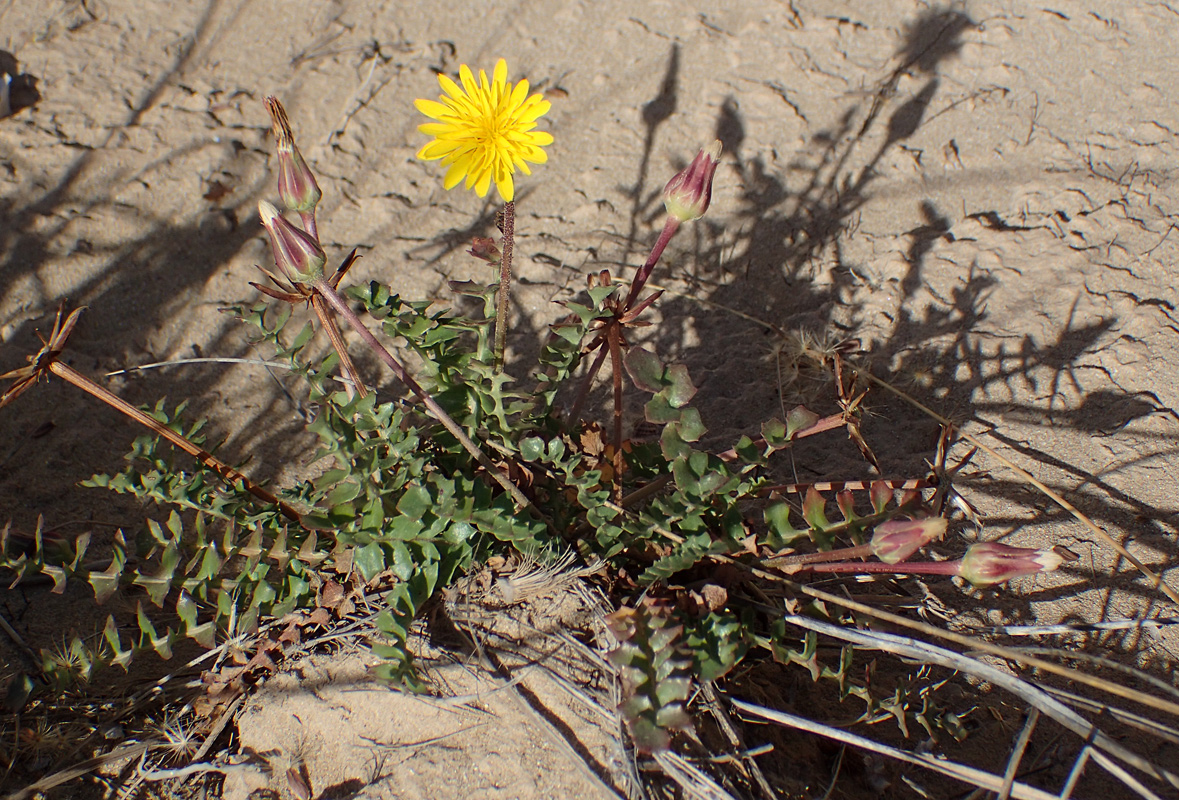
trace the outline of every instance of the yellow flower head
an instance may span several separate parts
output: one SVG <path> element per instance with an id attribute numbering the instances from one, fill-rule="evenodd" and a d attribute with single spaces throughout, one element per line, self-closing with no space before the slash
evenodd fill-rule
<path id="1" fill-rule="evenodd" d="M 465 188 L 473 188 L 480 197 L 485 197 L 492 180 L 505 203 L 514 200 L 514 173 L 517 167 L 526 175 L 531 174 L 527 162 L 546 163 L 547 155 L 541 148 L 554 142 L 550 133 L 534 130 L 537 120 L 551 108 L 539 93 L 528 96 L 529 82 L 507 83 L 507 63 L 501 58 L 496 64 L 490 83 L 485 72 L 480 69 L 478 83 L 467 65 L 460 66 L 461 87 L 444 74 L 437 75 L 445 95 L 438 97 L 441 102 L 419 99 L 414 104 L 420 112 L 436 121 L 420 125 L 418 130 L 434 138 L 416 154 L 423 160 L 441 160 L 448 168 L 444 181 L 445 188 L 449 190 L 465 179 Z"/>

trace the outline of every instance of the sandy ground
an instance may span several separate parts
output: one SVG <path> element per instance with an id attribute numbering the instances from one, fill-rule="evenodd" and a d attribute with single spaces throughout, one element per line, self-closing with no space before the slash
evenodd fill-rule
<path id="1" fill-rule="evenodd" d="M 60 302 L 89 307 L 71 341 L 68 362 L 88 374 L 197 355 L 254 357 L 242 327 L 217 309 L 257 295 L 248 285 L 267 256 L 255 209 L 258 199 L 274 199 L 274 160 L 263 96 L 280 96 L 325 190 L 319 227 L 333 259 L 360 247 L 354 280 L 381 279 L 408 296 L 448 300 L 447 280 L 482 276 L 463 250 L 472 236 L 491 233 L 495 206 L 463 191 L 444 192 L 438 167 L 413 158 L 422 141 L 412 99 L 437 96 L 436 72 L 508 60 L 511 79 L 526 77 L 552 101 L 550 162 L 519 182 L 515 352 L 528 353 L 555 314 L 552 302 L 584 287 L 585 273 L 605 267 L 629 277 L 660 226 L 659 188 L 701 146 L 718 137 L 726 148 L 708 218 L 676 238 L 655 280 L 675 291 L 663 300 L 652 346 L 691 365 L 711 432 L 722 442 L 779 412 L 779 339 L 731 311 L 836 339 L 854 338 L 879 372 L 993 441 L 1071 499 L 1154 569 L 1166 572 L 1176 560 L 1178 310 L 1179 120 L 1179 6 L 1162 2 L 967 2 L 940 7 L 921 2 L 648 2 L 532 0 L 441 4 L 368 0 L 9 1 L 0 3 L 0 44 L 24 94 L 34 87 L 41 99 L 0 122 L 0 372 L 21 365 Z M 363 797 L 590 797 L 600 790 L 522 721 L 486 725 L 390 704 L 384 716 L 413 716 L 423 729 L 365 727 L 371 695 L 305 690 L 288 680 L 283 701 L 250 703 L 240 726 L 256 750 L 290 747 L 295 735 L 326 738 L 343 727 L 390 745 L 469 731 L 428 752 L 431 767 L 387 785 L 368 748 L 321 745 L 306 758 L 315 787 L 346 783 Z M 117 470 L 136 429 L 68 386 L 50 382 L 0 413 L 0 516 L 27 532 L 39 518 L 64 536 L 142 524 L 135 504 L 76 484 L 95 472 Z M 1083 557 L 1076 568 L 1028 585 L 1003 608 L 1005 621 L 1129 618 L 1155 608 L 1160 596 L 1069 517 L 980 455 L 963 476 L 963 492 L 987 518 L 981 535 L 1023 545 L 1065 544 Z M 190 414 L 209 416 L 231 462 L 254 452 L 251 474 L 280 482 L 306 468 L 311 453 L 297 408 L 258 367 L 203 363 L 111 378 L 110 387 L 136 404 L 190 398 Z M 932 455 L 937 426 L 878 395 L 865 430 L 889 476 L 916 477 Z M 77 596 L 0 588 L 0 610 L 34 644 L 58 637 L 63 614 L 82 635 L 101 625 Z M 799 454 L 799 479 L 866 475 L 850 444 Z M 1176 658 L 1170 634 L 1133 644 L 1139 663 L 1165 670 Z M 947 583 L 932 589 L 949 606 L 986 618 Z M 313 666 L 325 684 L 347 683 L 347 666 Z M 485 717 L 514 720 L 506 704 Z"/>

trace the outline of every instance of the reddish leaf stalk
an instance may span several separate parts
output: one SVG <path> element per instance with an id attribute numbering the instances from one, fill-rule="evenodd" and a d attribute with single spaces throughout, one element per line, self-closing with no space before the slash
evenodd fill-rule
<path id="1" fill-rule="evenodd" d="M 584 377 L 577 393 L 575 402 L 568 416 L 568 426 L 574 426 L 579 419 L 593 382 L 609 352 L 603 340 L 598 348 L 598 354 Z"/>
<path id="2" fill-rule="evenodd" d="M 814 563 L 805 567 L 805 571 L 820 573 L 882 573 L 902 575 L 914 574 L 958 576 L 962 561 L 945 561 L 943 562 L 905 562 L 898 564 L 888 564 L 880 562 L 858 562 Z"/>
<path id="3" fill-rule="evenodd" d="M 821 552 L 801 553 L 771 558 L 766 565 L 791 571 L 795 568 L 826 562 L 832 562 L 849 561 L 868 557 L 872 555 L 872 551 L 870 543 L 857 546 Z"/>
<path id="4" fill-rule="evenodd" d="M 621 343 L 621 332 L 616 327 L 608 334 L 608 342 L 613 367 L 612 371 L 613 381 L 613 399 L 614 403 L 613 416 L 613 490 L 615 503 L 620 501 L 622 496 L 622 470 L 623 466 L 622 435 L 623 422 L 622 417 L 623 382 L 621 366 L 622 362 Z"/>
<path id="5" fill-rule="evenodd" d="M 343 337 L 322 296 L 318 294 L 312 296 L 312 306 L 341 361 L 342 366 L 350 381 L 348 389 L 350 396 L 366 397 L 368 392 L 349 354 Z"/>

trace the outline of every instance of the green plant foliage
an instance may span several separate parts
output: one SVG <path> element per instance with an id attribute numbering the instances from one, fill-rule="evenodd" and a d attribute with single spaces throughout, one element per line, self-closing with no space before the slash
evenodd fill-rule
<path id="1" fill-rule="evenodd" d="M 307 429 L 317 437 L 316 475 L 276 493 L 299 514 L 287 514 L 150 435 L 135 439 L 123 470 L 86 483 L 143 500 L 153 516 L 138 534 L 117 533 L 99 564 L 85 560 L 89 536 L 69 542 L 42 536 L 20 541 L 0 530 L 0 566 L 19 580 L 42 573 L 60 592 L 71 579 L 89 584 L 99 604 L 122 592 L 131 600 L 133 619 L 110 618 L 93 643 L 70 637 L 42 657 L 43 682 L 58 688 L 90 679 L 103 664 L 125 666 L 146 650 L 167 658 L 183 637 L 209 648 L 257 630 L 262 622 L 315 606 L 326 583 L 345 584 L 383 601 L 373 651 L 385 660 L 376 674 L 413 690 L 424 688 L 410 654 L 410 636 L 424 606 L 474 564 L 494 555 L 561 553 L 575 547 L 586 560 L 602 560 L 620 576 L 620 592 L 670 594 L 699 583 L 705 569 L 727 561 L 736 575 L 727 606 L 695 615 L 647 600 L 610 617 L 624 689 L 623 711 L 639 749 L 653 751 L 667 747 L 672 732 L 689 727 L 686 705 L 692 677 L 718 681 L 755 650 L 839 684 L 841 695 L 865 698 L 868 718 L 884 712 L 933 728 L 938 710 L 923 698 L 919 712 L 902 691 L 880 702 L 853 679 L 853 650 L 846 648 L 836 664 L 819 661 L 814 634 L 792 643 L 776 616 L 741 590 L 761 558 L 809 539 L 825 551 L 841 536 L 858 543 L 862 532 L 890 514 L 891 491 L 873 486 L 871 517 L 857 516 L 850 494 L 836 497 L 842 521 L 831 522 L 823 495 L 812 489 L 799 506 L 767 491 L 772 457 L 815 429 L 820 417 L 801 405 L 720 454 L 702 445 L 707 431 L 686 366 L 665 363 L 651 350 L 610 338 L 634 387 L 648 393 L 644 419 L 659 429 L 658 441 L 607 441 L 597 426 L 569 420 L 566 411 L 588 339 L 627 314 L 606 274 L 547 331 L 530 379 L 518 382 L 496 367 L 493 340 L 497 285 L 455 283 L 454 290 L 482 301 L 482 312 L 466 316 L 428 302 L 406 300 L 377 282 L 347 292 L 409 358 L 412 375 L 456 425 L 446 428 L 405 385 L 394 383 L 363 395 L 338 381 L 339 355 L 320 356 L 313 345 L 314 325 L 296 323 L 289 304 L 231 308 L 255 332 L 255 343 L 289 368 L 289 389 L 316 412 Z M 162 400 L 147 412 L 158 421 L 200 444 L 203 422 L 187 423 L 183 404 L 170 410 Z M 491 466 L 510 478 L 532 504 L 519 508 Z M 9 686 L 10 703 L 24 703 L 34 684 L 16 678 Z M 464 435 L 492 460 L 473 458 Z"/>
<path id="2" fill-rule="evenodd" d="M 638 749 L 647 753 L 667 749 L 672 731 L 691 729 L 691 722 L 685 707 L 691 690 L 691 659 L 681 647 L 682 626 L 672 624 L 670 610 L 656 601 L 647 601 L 634 608 L 622 608 L 610 615 L 607 623 L 618 644 L 609 657 L 620 671 L 623 693 L 620 709 Z"/>
<path id="3" fill-rule="evenodd" d="M 727 609 L 711 612 L 685 624 L 684 644 L 693 657 L 693 672 L 701 681 L 715 681 L 727 674 L 747 653 L 751 644 L 750 630 L 754 624 L 752 614 L 747 614 L 744 622 Z"/>

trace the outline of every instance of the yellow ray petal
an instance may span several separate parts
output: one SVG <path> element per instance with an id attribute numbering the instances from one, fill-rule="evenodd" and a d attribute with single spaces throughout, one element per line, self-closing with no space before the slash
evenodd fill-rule
<path id="1" fill-rule="evenodd" d="M 512 202 L 514 199 L 514 181 L 510 169 L 505 170 L 501 178 L 497 178 L 496 183 L 497 189 L 502 199 L 506 202 Z"/>
<path id="2" fill-rule="evenodd" d="M 462 181 L 466 173 L 465 168 L 459 164 L 455 163 L 449 168 L 444 179 L 444 188 L 448 190 L 452 188 Z"/>
<path id="3" fill-rule="evenodd" d="M 460 98 L 464 95 L 462 89 L 450 78 L 444 74 L 438 73 L 438 79 L 442 88 L 447 94 L 453 98 Z"/>
<path id="4" fill-rule="evenodd" d="M 478 94 L 479 86 L 472 72 L 466 64 L 460 66 L 460 80 L 467 96 L 472 97 Z"/>

